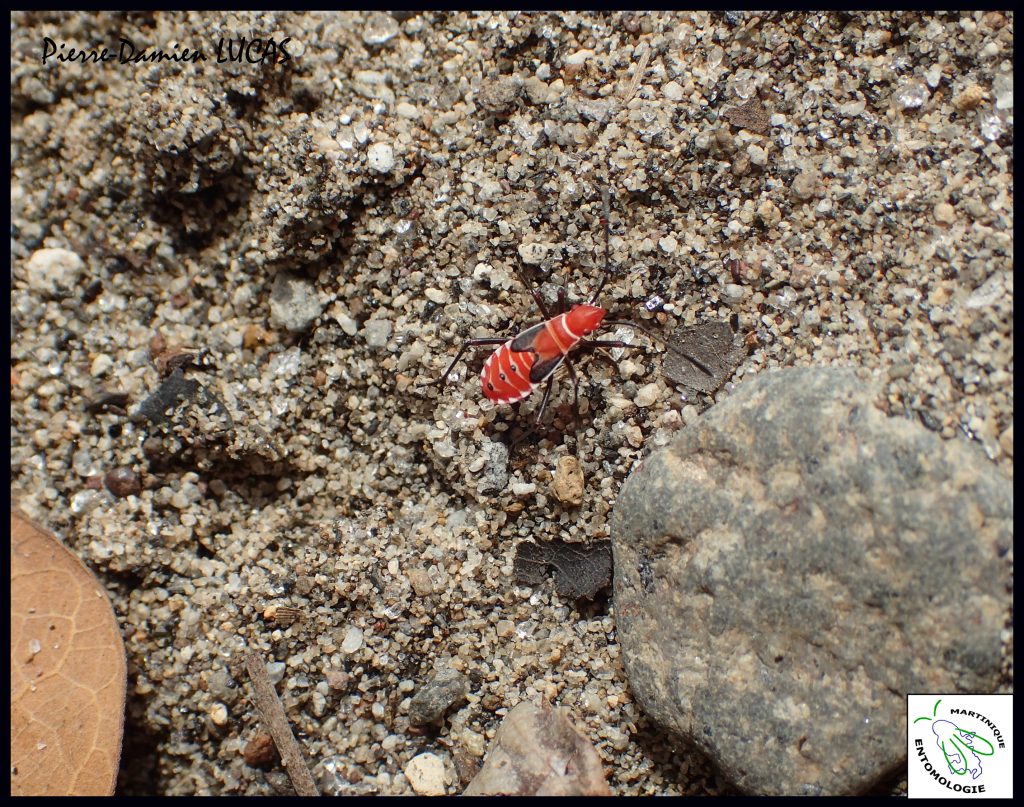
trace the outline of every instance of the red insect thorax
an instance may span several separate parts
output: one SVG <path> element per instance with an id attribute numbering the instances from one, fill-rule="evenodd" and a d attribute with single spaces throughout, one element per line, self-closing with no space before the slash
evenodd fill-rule
<path id="1" fill-rule="evenodd" d="M 579 304 L 572 307 L 566 314 L 566 325 L 570 331 L 581 337 L 585 336 L 599 328 L 604 318 L 607 314 L 606 310 L 597 306 L 586 304 Z"/>

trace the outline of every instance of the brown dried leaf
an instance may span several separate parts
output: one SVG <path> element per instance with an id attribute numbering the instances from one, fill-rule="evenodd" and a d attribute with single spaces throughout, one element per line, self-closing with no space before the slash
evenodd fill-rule
<path id="1" fill-rule="evenodd" d="M 572 544 L 557 538 L 541 544 L 528 541 L 518 545 L 514 562 L 513 571 L 516 580 L 531 585 L 541 584 L 547 575 L 549 567 L 555 569 L 555 588 L 561 596 L 573 599 L 585 598 L 590 599 L 611 582 L 612 572 L 611 541 L 598 541 L 587 544 Z"/>
<path id="2" fill-rule="evenodd" d="M 725 118 L 733 125 L 739 128 L 744 128 L 759 134 L 766 134 L 769 130 L 770 119 L 766 109 L 757 98 L 752 98 L 742 104 L 728 108 L 724 113 Z"/>
<path id="3" fill-rule="evenodd" d="M 111 795 L 114 790 L 121 749 L 126 683 L 126 665 L 123 643 L 106 592 L 89 570 L 50 533 L 12 511 L 11 524 L 11 792 L 15 795 Z"/>
<path id="4" fill-rule="evenodd" d="M 737 338 L 727 322 L 711 321 L 676 329 L 669 340 L 662 371 L 670 381 L 704 393 L 713 393 L 729 378 L 747 353 L 742 341 Z M 699 361 L 699 366 L 692 359 Z"/>

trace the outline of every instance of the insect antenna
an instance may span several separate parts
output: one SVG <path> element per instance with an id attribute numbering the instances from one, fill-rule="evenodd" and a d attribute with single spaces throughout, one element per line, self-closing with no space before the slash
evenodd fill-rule
<path id="1" fill-rule="evenodd" d="M 606 185 L 602 188 L 603 224 L 604 224 L 605 246 L 605 260 L 604 275 L 591 300 L 589 305 L 596 305 L 601 294 L 611 275 L 610 252 L 610 196 L 606 180 Z"/>
<path id="2" fill-rule="evenodd" d="M 630 327 L 641 331 L 663 346 L 667 351 L 680 356 L 688 361 L 704 373 L 710 377 L 715 377 L 710 369 L 700 361 L 666 340 L 649 328 L 636 322 L 628 321 L 621 321 L 605 320 L 603 325 L 613 325 Z"/>
<path id="3" fill-rule="evenodd" d="M 608 186 L 608 182 L 610 178 L 610 164 L 606 176 L 606 182 L 602 190 L 603 218 L 605 237 L 605 268 L 604 275 L 590 303 L 592 305 L 596 304 L 611 275 L 610 250 L 610 196 Z M 703 363 L 664 339 L 659 335 L 645 326 L 635 322 L 625 320 L 621 321 L 605 320 L 603 325 L 616 325 L 629 327 L 641 331 L 663 346 L 667 351 L 680 356 L 691 363 L 701 371 L 710 377 L 715 376 Z"/>

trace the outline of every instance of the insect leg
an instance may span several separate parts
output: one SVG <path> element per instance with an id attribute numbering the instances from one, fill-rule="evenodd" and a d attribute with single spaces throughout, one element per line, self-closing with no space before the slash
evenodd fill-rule
<path id="1" fill-rule="evenodd" d="M 554 377 L 552 376 L 548 381 L 543 398 L 538 410 L 538 414 L 535 420 L 533 430 L 535 430 L 539 427 L 550 398 Z"/>
<path id="2" fill-rule="evenodd" d="M 511 446 L 512 450 L 525 439 L 536 432 L 540 425 L 544 413 L 548 404 L 554 379 L 553 374 L 548 380 L 543 398 L 538 411 L 538 414 L 532 426 L 513 440 Z"/>
<path id="3" fill-rule="evenodd" d="M 641 344 L 634 344 L 616 340 L 582 340 L 579 345 L 578 349 L 590 351 L 597 349 L 626 348 L 638 349 L 642 351 L 646 351 L 648 346 Z M 618 364 L 609 354 L 601 352 L 594 352 L 594 357 L 608 362 L 611 366 L 617 370 Z"/>
<path id="4" fill-rule="evenodd" d="M 581 342 L 580 347 L 611 348 L 632 348 L 646 350 L 646 346 L 641 344 L 633 344 L 618 340 L 587 340 Z"/>
<path id="5" fill-rule="evenodd" d="M 545 320 L 551 317 L 540 293 L 539 289 L 531 287 L 531 286 L 523 273 L 521 267 L 517 267 L 516 273 L 524 287 L 528 290 L 538 306 Z"/>
<path id="6" fill-rule="evenodd" d="M 469 347 L 491 346 L 503 344 L 509 340 L 505 337 L 484 337 L 482 338 L 473 338 L 466 340 L 446 370 L 440 378 L 434 381 L 423 383 L 416 386 L 423 387 L 438 385 L 436 386 L 442 386 L 460 359 Z"/>
<path id="7" fill-rule="evenodd" d="M 566 356 L 564 362 L 567 368 L 568 373 L 573 383 L 574 391 L 573 420 L 573 430 L 576 437 L 577 447 L 579 442 L 578 433 L 580 424 L 579 417 L 579 408 L 578 404 L 579 394 L 579 380 L 571 360 Z"/>
<path id="8" fill-rule="evenodd" d="M 602 324 L 607 325 L 621 325 L 640 330 L 665 347 L 667 351 L 681 356 L 707 375 L 712 378 L 714 375 L 704 364 L 672 344 L 667 342 L 654 332 L 646 327 L 638 323 L 627 321 L 606 321 Z"/>

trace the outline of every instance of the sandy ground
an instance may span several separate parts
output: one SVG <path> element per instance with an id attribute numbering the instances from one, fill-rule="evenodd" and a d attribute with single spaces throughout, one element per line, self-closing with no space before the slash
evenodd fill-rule
<path id="1" fill-rule="evenodd" d="M 275 784 L 241 757 L 259 729 L 239 651 L 252 647 L 263 654 L 324 793 L 411 793 L 404 766 L 424 750 L 444 759 L 450 793 L 460 792 L 508 708 L 537 695 L 561 704 L 601 754 L 615 794 L 716 793 L 724 788 L 698 756 L 674 749 L 632 702 L 616 640 L 613 602 L 568 602 L 547 585 L 517 586 L 511 566 L 521 540 L 603 540 L 619 486 L 636 462 L 749 376 L 777 366 L 857 365 L 885 379 L 889 412 L 975 446 L 1013 477 L 1012 16 L 1001 14 L 375 14 L 16 14 L 12 19 L 12 478 L 26 512 L 50 526 L 108 585 L 130 657 L 122 794 L 271 793 Z M 515 409 L 486 401 L 476 377 L 486 353 L 476 350 L 443 389 L 417 386 L 439 377 L 465 337 L 514 334 L 541 318 L 517 271 L 553 305 L 560 286 L 574 302 L 589 299 L 604 277 L 603 190 L 611 197 L 610 277 L 600 305 L 667 335 L 678 325 L 730 321 L 748 348 L 733 378 L 712 397 L 676 388 L 663 378 L 657 343 L 619 328 L 612 335 L 649 346 L 579 363 L 582 424 L 573 426 L 571 380 L 560 375 L 540 428 L 505 459 L 501 447 L 535 418 L 540 393 Z M 409 697 L 437 670 L 466 674 L 471 694 L 437 732 L 409 727 Z M 160 426 L 138 412 L 185 347 L 200 357 L 184 370 L 205 392 Z M 557 460 L 577 454 L 586 480 L 580 504 L 563 503 L 552 492 Z M 119 54 L 126 39 L 137 57 L 160 49 L 178 61 L 101 61 L 103 46 Z M 46 37 L 95 58 L 42 61 Z M 229 60 L 241 38 L 262 40 L 241 62 Z"/>

